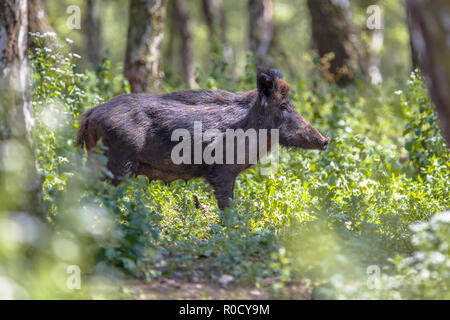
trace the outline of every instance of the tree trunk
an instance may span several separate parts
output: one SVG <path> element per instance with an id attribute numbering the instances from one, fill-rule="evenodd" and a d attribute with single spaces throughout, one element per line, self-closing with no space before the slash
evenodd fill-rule
<path id="1" fill-rule="evenodd" d="M 250 23 L 249 30 L 249 48 L 254 53 L 257 65 L 264 67 L 271 67 L 270 51 L 274 34 L 273 5 L 271 0 L 249 0 L 248 5 L 248 12 L 249 16 L 248 19 Z"/>
<path id="2" fill-rule="evenodd" d="M 411 22 L 411 18 L 409 17 L 410 13 L 408 9 L 407 11 L 407 20 L 409 35 L 409 39 L 411 58 L 411 64 L 412 70 L 414 70 L 419 67 L 418 56 L 416 51 L 414 48 L 412 36 Z"/>
<path id="3" fill-rule="evenodd" d="M 174 56 L 175 56 L 174 52 L 177 40 L 177 29 L 175 25 L 176 23 L 174 15 L 173 5 L 170 2 L 167 7 L 165 23 L 168 27 L 166 31 L 165 40 L 164 40 L 166 48 L 164 55 L 164 65 L 166 68 L 169 67 L 169 74 L 175 69 L 174 67 L 175 61 Z"/>
<path id="4" fill-rule="evenodd" d="M 233 51 L 231 46 L 228 41 L 227 34 L 227 28 L 225 16 L 223 6 L 222 0 L 202 0 L 202 8 L 205 19 L 209 30 L 210 40 L 211 45 L 213 52 L 221 50 L 224 59 L 229 66 L 233 63 Z"/>
<path id="5" fill-rule="evenodd" d="M 101 62 L 102 58 L 102 35 L 101 12 L 101 0 L 86 0 L 86 4 L 85 11 L 84 21 L 86 48 L 89 62 L 92 67 L 97 67 Z"/>
<path id="6" fill-rule="evenodd" d="M 28 2 L 28 18 L 29 22 L 28 27 L 28 31 L 35 33 L 39 32 L 40 34 L 51 33 L 55 33 L 54 30 L 48 21 L 48 19 L 44 4 L 41 0 L 33 0 Z M 55 36 L 48 39 L 49 43 L 46 44 L 54 48 L 56 47 L 56 34 Z M 29 48 L 33 48 L 35 46 L 32 42 L 31 38 L 28 38 L 28 44 Z"/>
<path id="7" fill-rule="evenodd" d="M 328 54 L 333 53 L 334 57 L 330 57 L 331 61 L 323 62 L 324 75 L 330 81 L 339 85 L 346 85 L 354 81 L 355 74 L 355 70 L 359 62 L 359 47 L 356 34 L 354 32 L 352 25 L 350 7 L 348 0 L 308 0 L 307 2 L 311 17 L 312 25 L 312 38 L 320 57 L 324 57 Z"/>
<path id="8" fill-rule="evenodd" d="M 29 79 L 29 68 L 27 55 L 28 27 L 28 0 L 3 0 L 0 4 L 0 154 L 2 164 L 0 171 L 0 193 L 1 209 L 11 212 L 16 211 L 31 212 L 44 218 L 45 213 L 43 209 L 41 193 L 41 184 L 35 154 L 35 148 L 32 136 L 34 126 L 30 96 Z"/>
<path id="9" fill-rule="evenodd" d="M 193 59 L 192 40 L 192 30 L 190 18 L 189 14 L 188 9 L 184 0 L 173 0 L 173 6 L 172 8 L 173 12 L 172 27 L 175 28 L 177 34 L 179 34 L 181 42 L 180 48 L 180 52 L 182 75 L 182 79 L 184 83 L 190 87 L 195 87 L 196 85 L 194 71 Z"/>
<path id="10" fill-rule="evenodd" d="M 384 40 L 384 35 L 382 29 L 376 29 L 372 30 L 366 29 L 364 31 L 367 41 L 365 50 L 363 51 L 360 63 L 361 71 L 370 78 L 372 84 L 378 84 L 382 82 L 383 78 L 380 69 L 380 58 L 379 54 L 382 48 Z"/>
<path id="11" fill-rule="evenodd" d="M 163 37 L 163 25 L 165 17 L 165 0 L 130 0 L 129 17 L 129 24 L 125 65 L 124 75 L 129 80 L 132 92 L 147 92 L 153 87 L 159 87 L 163 77 L 161 52 Z"/>
<path id="12" fill-rule="evenodd" d="M 359 36 L 360 40 L 360 58 L 359 65 L 363 74 L 369 77 L 372 84 L 378 84 L 382 82 L 383 78 L 380 69 L 380 53 L 383 46 L 384 38 L 384 31 L 381 18 L 381 10 L 380 13 L 380 26 L 378 27 L 371 23 L 370 26 L 367 20 Z M 359 7 L 368 14 L 374 15 L 374 11 L 367 12 L 367 9 L 371 7 L 378 6 L 380 0 L 363 0 L 358 2 Z"/>
<path id="13" fill-rule="evenodd" d="M 432 99 L 435 105 L 447 145 L 450 146 L 450 61 L 450 43 L 447 38 L 450 33 L 450 3 L 446 0 L 407 0 L 407 7 L 413 47 L 417 55 L 420 68 L 425 76 L 428 88 Z"/>

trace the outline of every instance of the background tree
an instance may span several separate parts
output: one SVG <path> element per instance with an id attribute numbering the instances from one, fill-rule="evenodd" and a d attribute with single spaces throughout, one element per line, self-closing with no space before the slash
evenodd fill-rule
<path id="1" fill-rule="evenodd" d="M 407 22 L 409 34 L 409 39 L 411 58 L 411 66 L 413 70 L 414 70 L 419 67 L 418 56 L 413 44 L 413 39 L 411 23 L 411 19 L 409 16 L 411 11 L 407 10 Z"/>
<path id="2" fill-rule="evenodd" d="M 29 9 L 28 12 L 28 31 L 34 33 L 39 32 L 40 34 L 49 33 L 55 33 L 53 28 L 48 21 L 48 17 L 46 11 L 44 3 L 42 0 L 34 0 L 28 2 Z M 56 35 L 55 35 L 53 43 L 48 43 L 53 47 L 55 47 L 56 41 Z M 33 45 L 29 37 L 28 44 L 30 48 L 34 46 Z"/>
<path id="3" fill-rule="evenodd" d="M 132 92 L 144 92 L 149 91 L 152 86 L 160 87 L 160 81 L 163 76 L 161 48 L 163 39 L 163 25 L 165 17 L 165 0 L 131 0 L 129 10 L 129 23 L 124 73 L 125 77 L 129 80 Z"/>
<path id="4" fill-rule="evenodd" d="M 254 53 L 257 65 L 267 67 L 271 66 L 270 51 L 272 45 L 274 33 L 273 5 L 271 0 L 249 0 L 248 5 L 249 35 L 249 49 Z"/>
<path id="5" fill-rule="evenodd" d="M 22 211 L 35 213 L 43 217 L 44 213 L 41 195 L 41 185 L 35 155 L 35 146 L 32 135 L 34 124 L 32 113 L 32 106 L 30 98 L 29 77 L 29 70 L 27 53 L 28 11 L 28 0 L 5 0 L 0 3 L 0 42 L 2 46 L 0 52 L 0 148 L 2 163 L 0 171 L 0 184 L 2 209 L 9 211 Z M 7 187 L 8 181 L 14 181 L 15 188 Z"/>
<path id="6" fill-rule="evenodd" d="M 182 74 L 182 79 L 184 83 L 190 87 L 196 87 L 193 60 L 192 37 L 192 28 L 191 21 L 188 9 L 184 0 L 172 0 L 172 12 L 173 16 L 172 21 L 172 28 L 174 28 L 174 33 L 178 34 L 180 38 L 180 55 Z"/>
<path id="7" fill-rule="evenodd" d="M 233 63 L 233 51 L 231 46 L 229 43 L 227 35 L 227 27 L 226 18 L 223 6 L 222 0 L 202 0 L 201 2 L 203 14 L 208 27 L 210 40 L 213 52 L 220 50 L 222 50 L 222 54 L 226 62 L 230 65 Z"/>
<path id="8" fill-rule="evenodd" d="M 86 47 L 88 59 L 91 66 L 95 67 L 101 62 L 102 58 L 102 49 L 103 45 L 101 15 L 102 0 L 86 0 L 85 3 L 86 6 L 84 12 L 84 22 L 83 27 L 85 31 L 84 33 L 85 37 Z"/>
<path id="9" fill-rule="evenodd" d="M 355 69 L 357 68 L 359 56 L 359 47 L 357 41 L 357 37 L 352 27 L 350 7 L 348 0 L 308 0 L 307 3 L 311 18 L 311 22 L 312 38 L 320 56 L 323 57 L 328 54 L 333 53 L 333 57 L 330 59 L 329 64 L 324 65 L 324 74 L 327 79 L 340 85 L 346 85 L 354 81 L 355 73 Z"/>
<path id="10" fill-rule="evenodd" d="M 380 53 L 383 46 L 384 38 L 384 29 L 382 20 L 381 9 L 378 0 L 364 0 L 356 2 L 362 11 L 366 13 L 366 17 L 364 25 L 359 35 L 360 43 L 360 54 L 359 65 L 362 72 L 370 78 L 372 84 L 377 84 L 381 83 L 383 79 L 380 68 L 381 59 L 380 58 Z M 378 11 L 366 11 L 370 8 Z M 375 16 L 379 13 L 379 19 Z M 379 27 L 375 23 L 380 23 Z M 371 21 L 367 19 L 371 19 L 376 18 Z"/>
<path id="11" fill-rule="evenodd" d="M 407 6 L 413 49 L 417 53 L 418 63 L 425 76 L 428 88 L 432 99 L 435 105 L 447 145 L 450 145 L 450 61 L 449 57 L 450 53 L 450 42 L 447 40 L 450 33 L 449 19 L 450 15 L 450 3 L 445 0 L 425 0 L 421 1 L 413 0 L 407 0 Z"/>

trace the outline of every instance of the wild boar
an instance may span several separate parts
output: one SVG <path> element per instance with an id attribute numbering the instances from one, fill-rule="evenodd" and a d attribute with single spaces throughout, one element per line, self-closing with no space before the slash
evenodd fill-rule
<path id="1" fill-rule="evenodd" d="M 114 176 L 112 183 L 117 184 L 124 175 L 145 175 L 151 180 L 157 179 L 169 182 L 179 179 L 187 180 L 202 176 L 213 188 L 220 209 L 227 208 L 232 197 L 236 177 L 262 157 L 265 152 L 259 152 L 256 156 L 256 161 L 251 161 L 251 150 L 265 149 L 268 153 L 277 142 L 270 136 L 264 141 L 259 134 L 253 141 L 248 135 L 244 136 L 244 149 L 238 149 L 239 141 L 238 135 L 232 136 L 231 143 L 220 140 L 220 135 L 224 136 L 233 131 L 249 132 L 249 130 L 266 133 L 276 132 L 280 145 L 297 148 L 326 150 L 331 138 L 325 138 L 298 113 L 289 98 L 290 85 L 284 81 L 281 72 L 277 70 L 257 70 L 257 88 L 249 91 L 234 93 L 218 90 L 184 90 L 160 95 L 154 94 L 130 94 L 118 96 L 83 113 L 76 143 L 86 146 L 89 158 L 99 138 L 107 148 L 105 154 L 108 159 L 107 167 Z M 174 151 L 179 146 L 180 130 L 195 138 L 187 139 L 188 148 L 180 151 L 175 162 Z M 216 159 L 227 159 L 227 161 L 204 161 L 201 154 L 215 142 L 216 148 L 209 154 Z M 204 134 L 209 130 L 214 132 L 217 136 L 197 141 L 196 136 Z M 239 150 L 245 153 L 244 157 L 240 157 Z M 200 160 L 198 155 L 195 151 L 200 151 Z M 260 148 L 253 148 L 256 143 Z"/>

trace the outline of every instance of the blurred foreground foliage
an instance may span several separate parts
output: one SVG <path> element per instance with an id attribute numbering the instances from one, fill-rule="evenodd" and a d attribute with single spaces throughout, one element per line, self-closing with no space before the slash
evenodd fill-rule
<path id="1" fill-rule="evenodd" d="M 281 149 L 279 169 L 271 175 L 262 175 L 260 164 L 244 172 L 237 181 L 233 206 L 223 213 L 218 210 L 211 189 L 201 180 L 166 184 L 141 177 L 128 179 L 116 187 L 97 179 L 100 173 L 109 174 L 104 168 L 97 172 L 84 166 L 85 154 L 74 145 L 79 116 L 83 111 L 119 94 L 129 92 L 129 85 L 107 59 L 94 71 L 80 72 L 78 55 L 64 52 L 63 44 L 53 50 L 46 47 L 46 35 L 33 35 L 38 46 L 30 55 L 33 71 L 33 105 L 36 122 L 35 136 L 48 220 L 46 224 L 25 213 L 0 212 L 0 298 L 101 298 L 105 296 L 105 286 L 114 286 L 114 279 L 127 275 L 150 281 L 164 277 L 193 282 L 220 282 L 225 274 L 235 282 L 270 287 L 274 297 L 288 298 L 282 289 L 287 283 L 301 281 L 311 289 L 313 298 L 430 298 L 450 298 L 449 213 L 441 213 L 449 209 L 450 179 L 448 151 L 440 134 L 435 113 L 419 73 L 414 72 L 407 82 L 386 83 L 375 87 L 363 81 L 347 88 L 334 87 L 321 81 L 318 59 L 310 59 L 309 79 L 287 79 L 292 85 L 291 97 L 302 115 L 333 140 L 326 152 Z M 255 68 L 249 55 L 245 75 L 236 81 L 225 75 L 227 65 L 219 58 L 212 73 L 208 75 L 198 72 L 198 81 L 201 88 L 219 88 L 234 91 L 254 88 Z M 82 273 L 81 290 L 69 290 L 67 266 L 78 265 Z M 167 92 L 178 88 L 169 82 L 164 85 Z M 202 204 L 197 208 L 193 200 L 194 195 Z"/>

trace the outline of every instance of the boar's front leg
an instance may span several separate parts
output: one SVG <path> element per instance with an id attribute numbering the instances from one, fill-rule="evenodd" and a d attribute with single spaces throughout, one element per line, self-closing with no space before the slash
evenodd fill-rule
<path id="1" fill-rule="evenodd" d="M 128 174 L 135 176 L 137 172 L 137 162 L 130 155 L 126 153 L 122 154 L 117 152 L 108 154 L 108 159 L 107 168 L 114 176 L 112 180 L 112 184 L 116 186 L 122 181 L 124 176 Z"/>
<path id="2" fill-rule="evenodd" d="M 214 170 L 206 176 L 206 180 L 210 183 L 214 190 L 215 194 L 218 204 L 219 209 L 223 210 L 228 207 L 230 203 L 230 199 L 233 199 L 233 194 L 236 175 L 230 173 L 225 170 Z"/>

